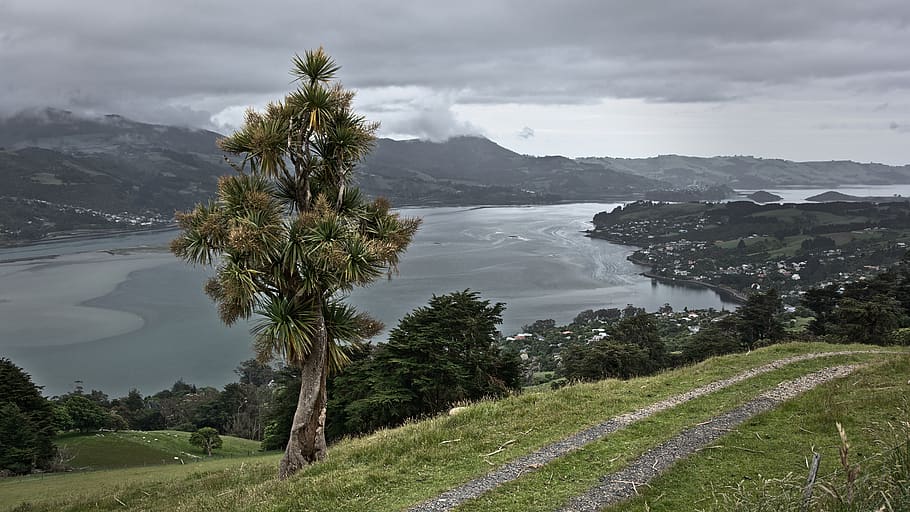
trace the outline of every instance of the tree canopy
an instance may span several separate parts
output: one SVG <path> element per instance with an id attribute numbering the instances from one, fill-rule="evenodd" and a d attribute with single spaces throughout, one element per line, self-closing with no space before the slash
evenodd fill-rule
<path id="1" fill-rule="evenodd" d="M 56 451 L 53 441 L 55 418 L 53 405 L 41 395 L 39 386 L 35 385 L 27 373 L 8 359 L 0 357 L 0 471 L 8 471 L 15 474 L 28 473 L 37 468 L 48 468 Z"/>
<path id="2" fill-rule="evenodd" d="M 520 386 L 521 378 L 520 362 L 515 354 L 503 353 L 497 344 L 497 330 L 505 305 L 481 299 L 479 293 L 467 290 L 430 298 L 429 305 L 416 309 L 404 317 L 390 334 L 388 342 L 377 346 L 364 354 L 332 382 L 335 398 L 330 401 L 331 420 L 328 427 L 332 436 L 369 431 L 398 424 L 407 419 L 438 413 L 459 402 L 503 395 Z"/>

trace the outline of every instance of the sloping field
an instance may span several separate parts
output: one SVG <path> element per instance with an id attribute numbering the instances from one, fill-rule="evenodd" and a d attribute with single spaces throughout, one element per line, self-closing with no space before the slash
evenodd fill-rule
<path id="1" fill-rule="evenodd" d="M 106 469 L 166 464 L 183 464 L 200 461 L 206 458 L 204 453 L 200 448 L 189 444 L 190 433 L 175 431 L 119 431 L 69 435 L 59 438 L 55 443 L 68 453 L 71 458 L 68 465 L 74 468 L 85 469 Z M 259 451 L 259 442 L 228 436 L 222 436 L 223 447 L 214 451 L 213 457 L 231 457 L 257 455 Z"/>
<path id="2" fill-rule="evenodd" d="M 736 489 L 747 475 L 754 483 L 777 474 L 800 472 L 814 445 L 828 462 L 836 460 L 837 435 L 831 436 L 835 420 L 845 425 L 856 453 L 871 453 L 887 428 L 884 418 L 907 418 L 905 395 L 910 394 L 910 352 L 881 354 L 878 347 L 799 343 L 780 345 L 744 354 L 726 356 L 651 377 L 622 381 L 610 380 L 474 404 L 458 416 L 443 416 L 333 445 L 326 462 L 310 467 L 286 483 L 275 480 L 278 456 L 218 460 L 187 465 L 29 477 L 0 481 L 0 503 L 12 507 L 29 501 L 29 510 L 162 510 L 173 511 L 276 510 L 327 511 L 404 510 L 438 501 L 439 496 L 534 456 L 583 431 L 591 431 L 618 418 L 633 419 L 612 430 L 606 429 L 552 458 L 524 465 L 490 488 L 432 510 L 558 510 L 601 483 L 604 477 L 636 462 L 644 454 L 695 426 L 709 424 L 715 417 L 743 406 L 782 383 L 834 366 L 850 366 L 850 376 L 820 382 L 815 388 L 727 430 L 707 448 L 695 452 L 679 463 L 669 464 L 664 475 L 634 490 L 641 495 L 632 509 L 673 510 L 691 510 L 696 498 L 702 510 L 726 510 L 724 496 L 710 489 Z M 845 351 L 862 352 L 791 360 L 796 355 Z"/>

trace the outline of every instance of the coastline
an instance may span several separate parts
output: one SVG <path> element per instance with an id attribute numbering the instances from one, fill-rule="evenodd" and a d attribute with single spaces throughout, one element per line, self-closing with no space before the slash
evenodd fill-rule
<path id="1" fill-rule="evenodd" d="M 153 227 L 139 228 L 98 229 L 90 230 L 79 230 L 68 232 L 49 233 L 48 235 L 42 238 L 34 240 L 26 240 L 14 242 L 6 241 L 0 241 L 0 249 L 10 249 L 40 246 L 62 242 L 95 239 L 121 235 L 162 232 L 177 229 L 178 225 L 175 223 L 170 223 Z"/>
<path id="2" fill-rule="evenodd" d="M 715 292 L 722 298 L 738 304 L 744 304 L 749 300 L 747 296 L 733 289 L 723 285 L 718 285 L 697 280 L 676 278 L 653 273 L 653 267 L 649 261 L 636 258 L 634 253 L 627 257 L 627 260 L 637 265 L 643 266 L 651 268 L 651 271 L 642 272 L 640 275 L 651 279 L 670 284 L 684 286 L 693 286 L 711 289 Z M 597 235 L 592 231 L 587 231 L 586 236 L 592 238 L 605 240 L 609 242 L 636 248 L 641 250 L 641 247 L 622 242 L 603 235 Z"/>
<path id="3" fill-rule="evenodd" d="M 717 285 L 700 281 L 685 279 L 681 279 L 658 275 L 648 272 L 644 272 L 639 275 L 659 281 L 675 285 L 688 285 L 702 287 L 710 289 L 714 291 L 723 298 L 730 301 L 739 304 L 745 304 L 749 298 L 736 291 L 721 285 Z"/>

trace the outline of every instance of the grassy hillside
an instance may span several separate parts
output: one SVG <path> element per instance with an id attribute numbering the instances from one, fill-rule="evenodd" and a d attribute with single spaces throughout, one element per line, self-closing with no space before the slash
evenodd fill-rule
<path id="1" fill-rule="evenodd" d="M 326 462 L 309 467 L 286 483 L 275 480 L 278 456 L 215 460 L 184 466 L 177 465 L 20 478 L 0 481 L 0 503 L 13 507 L 26 501 L 32 505 L 21 510 L 163 510 L 174 511 L 271 510 L 400 510 L 485 473 L 492 468 L 606 419 L 787 356 L 820 351 L 869 350 L 875 347 L 816 344 L 784 344 L 745 354 L 729 355 L 651 377 L 622 381 L 611 380 L 515 396 L 504 400 L 474 404 L 458 416 L 443 416 L 333 445 Z M 870 363 L 845 381 L 828 384 L 782 408 L 754 419 L 730 435 L 737 438 L 719 443 L 730 448 L 706 450 L 695 457 L 701 462 L 680 464 L 648 492 L 649 507 L 665 506 L 664 510 L 678 510 L 666 496 L 684 493 L 691 504 L 695 494 L 706 509 L 724 510 L 722 499 L 710 496 L 709 487 L 734 488 L 747 476 L 757 483 L 759 471 L 765 478 L 794 472 L 814 446 L 823 450 L 827 463 L 836 459 L 830 452 L 839 441 L 831 435 L 835 420 L 845 424 L 857 454 L 874 453 L 876 439 L 883 439 L 888 422 L 906 421 L 910 359 L 906 356 L 860 354 L 827 357 L 790 364 L 657 414 L 545 466 L 457 509 L 462 510 L 553 510 L 594 483 L 605 471 L 619 466 L 688 427 L 741 404 L 778 383 L 827 366 L 855 362 Z M 671 476 L 687 467 L 707 477 Z M 750 437 L 763 456 L 732 447 L 751 447 Z"/>
<path id="2" fill-rule="evenodd" d="M 166 431 L 123 431 L 85 434 L 71 434 L 57 438 L 56 443 L 71 459 L 69 463 L 71 467 L 82 469 L 105 469 L 162 464 L 182 464 L 201 461 L 205 458 L 203 450 L 189 443 L 190 434 L 186 432 Z M 223 447 L 214 451 L 213 457 L 232 457 L 256 455 L 259 451 L 259 442 L 228 436 L 222 436 Z"/>

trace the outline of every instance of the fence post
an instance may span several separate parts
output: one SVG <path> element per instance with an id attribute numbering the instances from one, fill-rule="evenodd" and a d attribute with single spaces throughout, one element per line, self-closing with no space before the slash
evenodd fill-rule
<path id="1" fill-rule="evenodd" d="M 803 504 L 802 502 L 801 512 L 805 512 L 808 510 L 809 504 L 812 494 L 813 487 L 815 482 L 820 461 L 821 455 L 818 453 L 813 452 L 813 459 L 811 464 L 806 486 L 803 496 Z"/>

